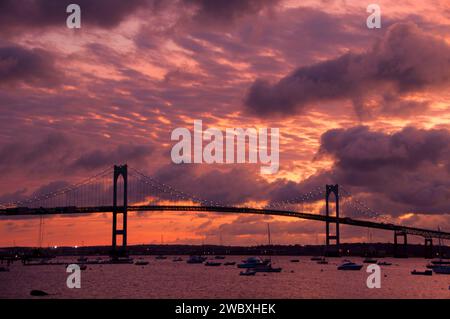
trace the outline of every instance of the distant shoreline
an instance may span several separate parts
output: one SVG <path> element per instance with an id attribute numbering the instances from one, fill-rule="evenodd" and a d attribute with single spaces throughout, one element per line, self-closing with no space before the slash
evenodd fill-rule
<path id="1" fill-rule="evenodd" d="M 269 255 L 304 256 L 325 255 L 325 245 L 275 245 L 241 246 L 201 245 L 175 245 L 169 244 L 161 245 L 132 245 L 128 246 L 126 252 L 130 255 L 147 255 L 151 256 L 164 255 Z M 111 246 L 88 246 L 78 247 L 62 246 L 60 247 L 45 247 L 41 248 L 33 247 L 6 247 L 0 248 L 0 258 L 15 255 L 69 256 L 78 255 L 107 255 L 111 253 Z M 341 244 L 340 256 L 362 256 L 385 257 L 394 256 L 394 244 L 390 243 L 350 243 L 346 244 Z M 407 257 L 425 257 L 425 249 L 424 245 L 412 244 L 407 244 Z M 438 258 L 439 250 L 443 256 L 450 256 L 450 246 L 444 246 L 440 247 L 434 245 L 433 250 L 433 258 Z"/>

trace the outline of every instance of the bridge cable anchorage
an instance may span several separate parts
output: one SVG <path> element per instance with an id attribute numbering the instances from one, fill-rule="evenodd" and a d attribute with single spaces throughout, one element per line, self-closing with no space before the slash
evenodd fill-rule
<path id="1" fill-rule="evenodd" d="M 82 186 L 88 185 L 100 178 L 110 174 L 112 168 L 109 167 L 96 174 L 78 183 L 70 185 L 54 191 L 45 194 L 35 195 L 34 197 L 16 201 L 0 205 L 5 208 L 11 208 L 23 206 L 44 201 L 53 199 L 60 195 L 65 195 L 76 190 L 81 189 Z"/>
<path id="2" fill-rule="evenodd" d="M 224 204 L 210 200 L 203 199 L 188 193 L 182 191 L 177 189 L 172 186 L 161 182 L 151 177 L 144 174 L 138 170 L 132 167 L 129 168 L 139 176 L 132 175 L 139 178 L 143 182 L 154 186 L 158 189 L 162 191 L 178 198 L 182 200 L 192 200 L 193 202 L 197 202 L 205 206 L 226 206 Z"/>

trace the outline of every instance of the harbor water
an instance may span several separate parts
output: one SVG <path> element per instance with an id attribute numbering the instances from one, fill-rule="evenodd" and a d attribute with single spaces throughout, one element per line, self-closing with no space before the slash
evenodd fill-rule
<path id="1" fill-rule="evenodd" d="M 381 266 L 381 288 L 368 288 L 367 279 L 370 274 L 367 270 L 368 263 L 359 271 L 338 271 L 337 267 L 345 258 L 328 258 L 329 264 L 318 264 L 307 256 L 295 257 L 280 256 L 272 257 L 273 266 L 282 267 L 281 273 L 258 273 L 254 276 L 239 276 L 240 270 L 236 265 L 208 267 L 203 264 L 186 264 L 187 256 L 181 256 L 183 261 L 173 262 L 174 256 L 169 256 L 165 259 L 157 259 L 153 256 L 146 256 L 143 260 L 149 261 L 148 265 L 139 266 L 132 264 L 88 264 L 86 270 L 81 271 L 81 288 L 69 289 L 66 284 L 68 275 L 65 265 L 25 266 L 19 261 L 12 264 L 8 272 L 0 272 L 0 298 L 284 298 L 446 298 L 450 298 L 450 275 L 414 276 L 410 274 L 413 269 L 424 270 L 428 260 L 415 258 L 403 259 L 386 258 L 381 260 L 391 262 L 392 266 Z M 30 290 L 43 290 L 51 295 L 44 297 L 30 297 Z M 222 262 L 241 262 L 246 256 L 227 256 Z M 56 262 L 76 263 L 77 257 L 66 257 L 52 260 Z M 353 262 L 362 263 L 362 258 L 350 258 Z M 291 262 L 291 259 L 299 259 L 299 262 Z"/>

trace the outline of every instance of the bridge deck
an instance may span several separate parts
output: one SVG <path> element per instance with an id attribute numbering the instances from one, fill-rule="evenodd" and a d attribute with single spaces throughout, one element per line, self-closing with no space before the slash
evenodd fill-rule
<path id="1" fill-rule="evenodd" d="M 293 217 L 309 220 L 337 222 L 336 217 L 327 217 L 323 215 L 290 211 L 251 208 L 243 207 L 228 207 L 206 206 L 189 206 L 167 205 L 142 205 L 138 206 L 128 206 L 127 211 L 174 211 L 197 212 L 207 212 L 257 214 Z M 96 213 L 109 212 L 113 212 L 113 206 L 99 206 L 97 207 L 65 207 L 43 208 L 31 208 L 23 207 L 4 209 L 0 209 L 0 217 L 11 216 L 53 215 L 70 215 Z M 408 234 L 431 238 L 450 239 L 450 233 L 446 232 L 404 226 L 387 223 L 382 223 L 342 217 L 338 219 L 341 224 L 402 232 Z"/>

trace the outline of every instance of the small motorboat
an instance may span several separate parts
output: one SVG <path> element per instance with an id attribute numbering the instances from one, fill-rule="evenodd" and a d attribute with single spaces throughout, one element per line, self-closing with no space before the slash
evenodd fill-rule
<path id="1" fill-rule="evenodd" d="M 217 255 L 216 257 L 215 255 L 215 259 L 221 260 L 225 259 L 225 256 L 221 256 Z"/>
<path id="2" fill-rule="evenodd" d="M 338 270 L 359 270 L 364 266 L 362 265 L 351 262 L 347 262 L 342 264 L 337 267 Z"/>
<path id="3" fill-rule="evenodd" d="M 221 266 L 222 263 L 218 262 L 211 261 L 207 261 L 205 264 L 205 266 Z"/>
<path id="4" fill-rule="evenodd" d="M 450 260 L 438 259 L 440 260 L 433 260 L 432 259 L 431 264 L 436 265 L 450 265 Z"/>
<path id="5" fill-rule="evenodd" d="M 301 261 L 298 259 L 291 259 L 290 262 L 295 263 L 297 263 Z"/>
<path id="6" fill-rule="evenodd" d="M 148 265 L 149 263 L 148 261 L 142 260 L 137 260 L 135 263 L 135 265 L 140 266 Z"/>
<path id="7" fill-rule="evenodd" d="M 226 262 L 225 261 L 224 266 L 231 266 L 236 264 L 236 262 Z"/>
<path id="8" fill-rule="evenodd" d="M 430 276 L 432 275 L 432 271 L 430 270 L 421 271 L 413 270 L 412 272 L 411 270 L 411 275 L 417 275 Z"/>
<path id="9" fill-rule="evenodd" d="M 384 261 L 380 262 L 378 262 L 377 265 L 382 266 L 391 266 L 392 264 L 392 263 Z"/>
<path id="10" fill-rule="evenodd" d="M 437 266 L 433 267 L 433 269 L 434 273 L 439 274 L 450 274 L 450 265 L 439 265 L 441 266 Z"/>
<path id="11" fill-rule="evenodd" d="M 264 260 L 264 262 L 261 258 L 257 257 L 249 257 L 241 263 L 236 266 L 239 268 L 253 268 L 259 265 L 266 265 L 271 261 L 269 260 Z"/>
<path id="12" fill-rule="evenodd" d="M 254 276 L 256 273 L 257 272 L 249 268 L 248 267 L 245 271 L 241 271 L 240 274 L 242 276 Z"/>
<path id="13" fill-rule="evenodd" d="M 179 262 L 184 260 L 180 257 L 177 257 L 173 259 L 173 262 Z"/>
<path id="14" fill-rule="evenodd" d="M 377 264 L 375 263 L 377 263 L 377 259 L 369 258 L 365 258 L 363 261 L 363 263 Z"/>
<path id="15" fill-rule="evenodd" d="M 189 264 L 199 264 L 203 263 L 206 259 L 206 257 L 195 255 L 191 256 L 190 256 L 188 260 L 186 262 Z"/>

